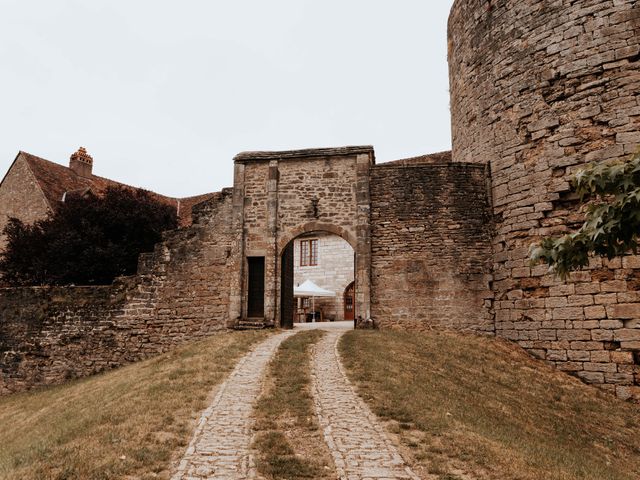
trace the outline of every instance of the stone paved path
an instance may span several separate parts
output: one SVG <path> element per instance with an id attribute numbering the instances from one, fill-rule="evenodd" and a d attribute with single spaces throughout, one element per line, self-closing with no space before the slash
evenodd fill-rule
<path id="1" fill-rule="evenodd" d="M 261 343 L 248 354 L 242 358 L 227 380 L 220 386 L 214 399 L 210 405 L 203 413 L 197 426 L 192 440 L 172 480 L 214 479 L 219 480 L 239 480 L 256 478 L 256 474 L 249 448 L 251 441 L 251 416 L 254 403 L 260 393 L 267 364 L 282 341 L 294 333 L 290 331 L 273 336 Z"/>
<path id="2" fill-rule="evenodd" d="M 365 403 L 355 392 L 342 369 L 337 350 L 337 342 L 344 331 L 329 331 L 316 345 L 312 363 L 313 392 L 316 411 L 325 439 L 332 454 L 340 480 L 378 480 L 405 479 L 420 480 L 405 463 L 387 436 L 381 424 Z"/>

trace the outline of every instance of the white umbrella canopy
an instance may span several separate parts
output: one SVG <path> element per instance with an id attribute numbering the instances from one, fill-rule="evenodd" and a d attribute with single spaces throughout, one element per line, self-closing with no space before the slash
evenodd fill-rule
<path id="1" fill-rule="evenodd" d="M 335 296 L 335 292 L 323 289 L 310 280 L 307 280 L 299 286 L 294 288 L 294 297 L 331 297 Z"/>
<path id="2" fill-rule="evenodd" d="M 320 287 L 310 280 L 307 280 L 299 286 L 294 288 L 294 297 L 312 297 L 312 322 L 315 322 L 315 297 L 334 297 L 336 293 L 324 289 Z"/>

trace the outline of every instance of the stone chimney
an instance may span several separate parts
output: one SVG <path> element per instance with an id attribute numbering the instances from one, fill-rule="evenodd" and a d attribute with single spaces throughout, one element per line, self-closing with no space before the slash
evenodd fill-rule
<path id="1" fill-rule="evenodd" d="M 80 147 L 77 152 L 73 153 L 70 158 L 69 168 L 73 171 L 79 176 L 87 178 L 91 177 L 92 173 L 93 158 L 89 155 L 84 147 Z"/>

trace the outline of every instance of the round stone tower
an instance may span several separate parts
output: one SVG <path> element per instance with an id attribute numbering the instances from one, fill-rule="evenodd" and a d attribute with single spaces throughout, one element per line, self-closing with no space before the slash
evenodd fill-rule
<path id="1" fill-rule="evenodd" d="M 640 260 L 635 256 L 609 262 L 594 258 L 588 269 L 573 274 L 568 282 L 559 281 L 542 266 L 531 268 L 528 261 L 529 246 L 542 236 L 556 235 L 578 225 L 582 219 L 569 182 L 574 172 L 586 162 L 625 158 L 640 148 L 640 0 L 455 0 L 449 20 L 449 61 L 454 162 L 482 162 L 490 165 L 495 225 L 494 248 L 494 306 L 497 334 L 515 340 L 533 354 L 623 397 L 640 396 L 640 291 Z"/>

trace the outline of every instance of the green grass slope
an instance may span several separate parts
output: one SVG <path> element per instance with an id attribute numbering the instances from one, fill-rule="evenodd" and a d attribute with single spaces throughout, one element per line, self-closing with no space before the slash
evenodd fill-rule
<path id="1" fill-rule="evenodd" d="M 397 437 L 404 451 L 424 477 L 446 480 L 465 479 L 571 480 L 578 479 L 607 480 L 637 480 L 640 476 L 640 406 L 623 402 L 531 358 L 516 346 L 491 338 L 441 333 L 421 333 L 352 331 L 342 338 L 340 349 L 350 377 L 357 385 L 360 393 L 377 415 L 388 421 L 387 426 Z"/>
<path id="2" fill-rule="evenodd" d="M 266 337 L 266 332 L 233 332 L 220 334 L 160 356 L 100 375 L 49 388 L 0 398 L 0 479 L 79 479 L 86 480 L 130 478 L 147 479 L 169 478 L 171 462 L 181 455 L 189 440 L 198 415 L 206 406 L 212 388 L 226 377 L 238 360 L 256 342 Z"/>

